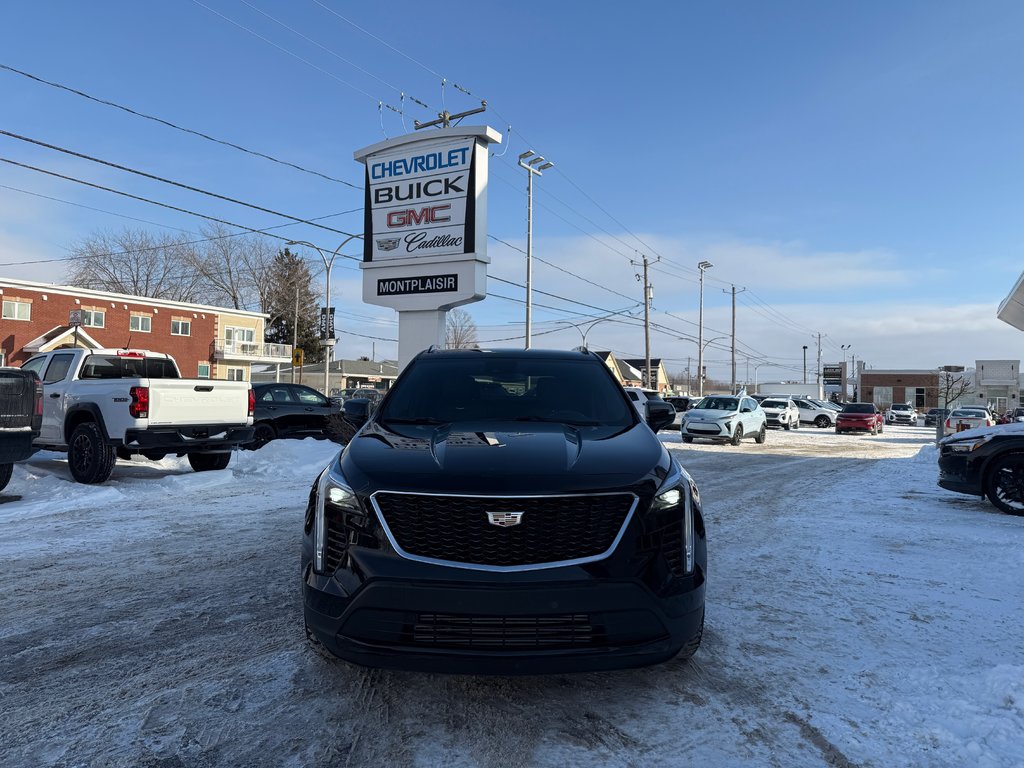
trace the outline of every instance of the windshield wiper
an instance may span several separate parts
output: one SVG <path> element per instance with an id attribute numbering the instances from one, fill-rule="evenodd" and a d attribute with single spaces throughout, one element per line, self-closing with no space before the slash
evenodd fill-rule
<path id="1" fill-rule="evenodd" d="M 516 422 L 530 422 L 553 423 L 558 423 L 573 426 L 599 426 L 602 422 L 591 420 L 565 419 L 538 417 L 540 416 L 522 416 L 511 419 Z"/>

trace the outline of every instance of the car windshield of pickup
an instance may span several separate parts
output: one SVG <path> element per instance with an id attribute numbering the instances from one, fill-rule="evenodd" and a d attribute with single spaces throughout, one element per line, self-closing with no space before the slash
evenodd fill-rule
<path id="1" fill-rule="evenodd" d="M 111 355 L 90 355 L 85 361 L 79 375 L 80 379 L 112 379 L 129 378 L 174 379 L 181 378 L 173 362 L 166 358 Z"/>
<path id="2" fill-rule="evenodd" d="M 564 423 L 573 426 L 607 426 L 624 428 L 636 423 L 635 410 L 624 397 L 620 389 L 596 360 L 578 360 L 543 357 L 505 357 L 476 354 L 463 358 L 418 359 L 403 374 L 382 406 L 377 420 L 386 424 L 444 424 L 469 421 L 477 422 L 524 421 Z"/>

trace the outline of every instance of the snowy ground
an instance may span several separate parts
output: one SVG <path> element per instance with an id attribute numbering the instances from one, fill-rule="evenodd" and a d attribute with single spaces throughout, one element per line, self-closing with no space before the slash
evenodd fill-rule
<path id="1" fill-rule="evenodd" d="M 700 484 L 708 526 L 710 568 L 706 640 L 694 660 L 629 672 L 536 678 L 467 678 L 370 671 L 324 660 L 307 647 L 302 633 L 298 557 L 301 516 L 309 484 L 337 447 L 312 440 L 273 443 L 259 453 L 238 453 L 227 471 L 194 474 L 183 460 L 118 464 L 109 483 L 95 488 L 73 484 L 62 457 L 43 453 L 17 468 L 0 506 L 0 766 L 442 765 L 465 766 L 1009 766 L 1024 766 L 1024 518 L 1004 517 L 986 502 L 938 490 L 931 429 L 889 427 L 882 436 L 837 436 L 830 430 L 772 431 L 765 446 L 686 445 L 673 433 L 662 437 Z"/>

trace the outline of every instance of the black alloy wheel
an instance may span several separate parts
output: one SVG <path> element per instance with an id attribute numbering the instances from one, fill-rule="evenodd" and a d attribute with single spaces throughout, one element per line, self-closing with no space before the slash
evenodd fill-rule
<path id="1" fill-rule="evenodd" d="M 731 439 L 731 444 L 734 446 L 738 446 L 744 434 L 743 432 L 743 428 L 741 424 L 737 424 L 734 431 L 733 435 Z"/>
<path id="2" fill-rule="evenodd" d="M 767 433 L 765 425 L 762 425 L 759 431 L 755 436 L 755 442 L 758 444 L 764 444 L 766 441 L 766 435 Z"/>
<path id="3" fill-rule="evenodd" d="M 994 506 L 1004 513 L 1017 516 L 1024 516 L 1024 454 L 1009 454 L 996 460 L 989 473 L 986 485 L 986 495 Z"/>
<path id="4" fill-rule="evenodd" d="M 77 482 L 85 484 L 96 484 L 105 482 L 109 477 L 116 462 L 116 449 L 106 444 L 97 424 L 93 422 L 85 422 L 75 427 L 68 445 L 68 456 L 69 468 L 73 477 Z"/>
<path id="5" fill-rule="evenodd" d="M 254 430 L 253 440 L 244 446 L 248 450 L 257 450 L 265 445 L 269 442 L 277 438 L 277 433 L 273 426 L 264 422 L 255 425 Z"/>

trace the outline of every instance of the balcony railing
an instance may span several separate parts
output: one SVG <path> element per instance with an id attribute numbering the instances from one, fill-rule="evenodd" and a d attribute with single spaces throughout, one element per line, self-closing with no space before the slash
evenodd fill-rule
<path id="1" fill-rule="evenodd" d="M 232 341 L 215 341 L 212 345 L 214 359 L 230 359 L 254 362 L 291 362 L 292 356 L 292 345 Z"/>

